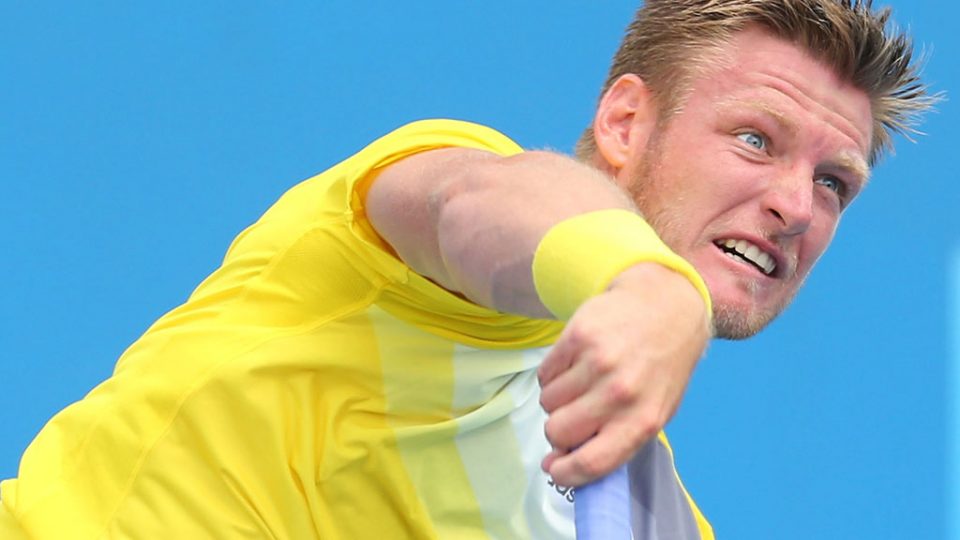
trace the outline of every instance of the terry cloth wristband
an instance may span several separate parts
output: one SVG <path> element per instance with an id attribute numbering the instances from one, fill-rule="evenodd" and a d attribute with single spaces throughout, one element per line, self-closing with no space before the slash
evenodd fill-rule
<path id="1" fill-rule="evenodd" d="M 532 270 L 535 286 L 539 297 L 547 309 L 561 320 L 568 320 L 580 305 L 589 298 L 603 292 L 618 274 L 635 264 L 643 262 L 656 262 L 683 275 L 697 288 L 704 300 L 708 314 L 712 313 L 711 300 L 707 287 L 692 265 L 669 249 L 645 220 L 635 213 L 621 209 L 607 209 L 574 216 L 555 225 L 548 231 L 539 244 L 534 255 Z"/>

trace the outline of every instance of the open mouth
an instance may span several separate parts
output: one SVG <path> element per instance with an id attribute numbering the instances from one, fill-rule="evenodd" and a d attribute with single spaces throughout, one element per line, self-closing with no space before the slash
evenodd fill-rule
<path id="1" fill-rule="evenodd" d="M 755 245 L 745 240 L 725 239 L 721 239 L 714 242 L 717 247 L 729 257 L 752 266 L 762 273 L 767 276 L 772 276 L 775 270 L 777 265 L 773 256 L 765 252 Z"/>

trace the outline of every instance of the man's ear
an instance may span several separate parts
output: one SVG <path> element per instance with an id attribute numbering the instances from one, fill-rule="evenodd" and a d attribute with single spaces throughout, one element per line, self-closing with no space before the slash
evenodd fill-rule
<path id="1" fill-rule="evenodd" d="M 593 129 L 598 153 L 608 167 L 615 173 L 626 165 L 635 151 L 644 148 L 657 121 L 657 109 L 649 89 L 639 76 L 632 74 L 626 74 L 617 79 L 603 95 L 594 118 Z"/>

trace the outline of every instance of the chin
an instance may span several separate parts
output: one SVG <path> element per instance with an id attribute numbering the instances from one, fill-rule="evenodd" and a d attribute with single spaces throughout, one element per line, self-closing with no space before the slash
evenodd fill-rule
<path id="1" fill-rule="evenodd" d="M 719 303 L 714 305 L 713 316 L 713 324 L 714 336 L 721 339 L 736 340 L 743 340 L 754 336 L 764 328 L 780 313 L 781 309 L 772 310 L 748 309 L 733 307 Z"/>

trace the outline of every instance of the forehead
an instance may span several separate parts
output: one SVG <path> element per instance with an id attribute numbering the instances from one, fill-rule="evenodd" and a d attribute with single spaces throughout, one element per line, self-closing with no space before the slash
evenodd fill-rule
<path id="1" fill-rule="evenodd" d="M 737 33 L 732 39 L 713 50 L 699 64 L 700 68 L 691 79 L 688 101 L 700 98 L 716 103 L 734 104 L 738 102 L 752 103 L 755 108 L 763 108 L 779 119 L 788 119 L 801 115 L 801 119 L 814 119 L 826 123 L 852 142 L 864 155 L 868 154 L 872 138 L 873 120 L 870 98 L 865 92 L 839 77 L 828 65 L 818 60 L 802 48 L 775 36 L 760 28 L 752 27 Z"/>

